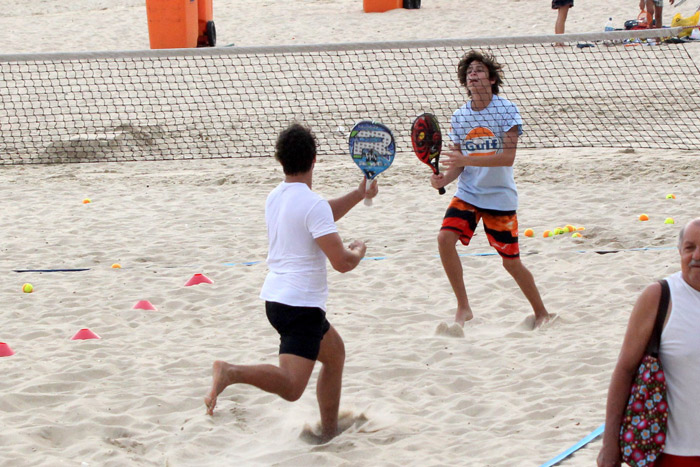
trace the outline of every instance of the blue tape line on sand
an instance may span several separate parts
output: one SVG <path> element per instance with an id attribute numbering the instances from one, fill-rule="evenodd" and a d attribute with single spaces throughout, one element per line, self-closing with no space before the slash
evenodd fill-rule
<path id="1" fill-rule="evenodd" d="M 555 465 L 572 455 L 576 451 L 583 447 L 603 434 L 605 426 L 605 424 L 603 424 L 596 429 L 577 443 L 565 451 L 548 461 L 541 465 L 540 467 L 550 467 Z"/>
<path id="2" fill-rule="evenodd" d="M 599 254 L 603 254 L 634 251 L 669 250 L 676 249 L 676 247 L 645 247 L 643 248 L 635 248 L 608 250 L 576 250 L 575 253 L 589 253 L 593 252 Z M 25 269 L 14 270 L 12 271 L 20 273 L 29 272 L 74 272 L 91 270 L 88 268 L 73 268 L 71 269 Z M 263 263 L 262 260 L 237 263 L 233 262 L 222 263 L 226 266 L 234 266 L 241 265 L 248 266 Z M 468 253 L 460 254 L 459 257 L 478 256 L 496 256 L 497 252 L 485 252 L 483 253 Z M 366 257 L 362 260 L 384 260 L 389 258 L 385 256 L 378 256 L 374 257 Z M 521 255 L 531 255 L 538 254 L 537 252 L 521 252 Z M 438 255 L 434 255 L 435 257 L 439 257 Z"/>
<path id="3" fill-rule="evenodd" d="M 244 265 L 247 266 L 253 265 L 263 262 L 261 261 L 248 261 L 250 262 L 235 263 L 231 262 L 227 263 L 223 263 L 223 265 L 228 266 Z"/>

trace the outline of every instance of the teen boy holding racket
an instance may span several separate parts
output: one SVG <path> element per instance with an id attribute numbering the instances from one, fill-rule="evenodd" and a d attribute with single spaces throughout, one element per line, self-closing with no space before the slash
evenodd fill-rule
<path id="1" fill-rule="evenodd" d="M 518 137 L 522 132 L 522 121 L 516 105 L 497 95 L 502 82 L 501 67 L 491 55 L 470 51 L 458 63 L 458 77 L 471 99 L 452 115 L 450 137 L 453 143 L 442 162 L 446 170 L 431 177 L 431 184 L 436 190 L 458 179 L 457 191 L 446 212 L 438 238 L 439 251 L 443 266 L 457 299 L 456 323 L 462 325 L 473 317 L 465 288 L 462 265 L 456 247 L 457 240 L 468 246 L 479 221 L 483 221 L 485 232 L 490 244 L 501 256 L 503 266 L 514 279 L 530 303 L 535 315 L 534 328 L 546 322 L 550 316 L 545 308 L 532 275 L 519 259 L 517 205 L 518 199 L 512 166 L 515 158 Z"/>
<path id="2" fill-rule="evenodd" d="M 265 212 L 268 232 L 269 250 L 267 261 L 269 271 L 261 291 L 268 319 L 280 335 L 279 365 L 237 365 L 219 361 L 214 361 L 212 389 L 205 399 L 208 414 L 212 415 L 219 395 L 227 386 L 238 383 L 249 384 L 278 395 L 288 401 L 297 401 L 303 394 L 317 359 L 322 363 L 317 383 L 317 398 L 321 413 L 322 439 L 326 441 L 336 436 L 345 353 L 343 340 L 326 318 L 325 304 L 328 293 L 326 270 L 326 257 L 334 269 L 342 273 L 353 270 L 365 255 L 366 247 L 362 241 L 353 241 L 346 249 L 334 223 L 363 199 L 375 197 L 378 190 L 376 181 L 367 189 L 364 178 L 358 188 L 339 198 L 327 201 L 311 191 L 314 165 L 316 161 L 316 140 L 310 130 L 298 124 L 292 124 L 277 137 L 275 157 L 281 164 L 285 175 L 284 181 L 268 195 Z"/>

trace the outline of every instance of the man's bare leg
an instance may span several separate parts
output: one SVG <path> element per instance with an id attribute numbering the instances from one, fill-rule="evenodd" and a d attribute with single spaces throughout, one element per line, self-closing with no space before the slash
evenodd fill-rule
<path id="1" fill-rule="evenodd" d="M 338 434 L 338 418 L 342 384 L 342 379 L 345 357 L 345 348 L 342 339 L 335 329 L 331 326 L 321 342 L 320 352 L 318 358 L 322 365 L 318 378 L 316 392 L 320 412 L 322 432 L 321 436 L 322 442 L 326 442 Z"/>
<path id="2" fill-rule="evenodd" d="M 457 300 L 457 311 L 455 317 L 455 322 L 462 326 L 474 317 L 469 304 L 463 277 L 463 270 L 457 249 L 456 244 L 460 237 L 457 233 L 446 230 L 441 230 L 438 236 L 438 244 L 440 256 L 442 264 Z"/>
<path id="3" fill-rule="evenodd" d="M 254 365 L 235 365 L 222 361 L 215 361 L 213 365 L 212 378 L 212 387 L 209 393 L 204 399 L 208 414 L 213 416 L 213 411 L 216 405 L 218 395 L 228 386 L 232 384 L 249 384 L 268 392 L 276 394 L 288 401 L 298 400 L 302 395 L 310 377 L 315 361 L 289 354 L 281 354 L 279 357 L 280 367 L 268 364 Z"/>
<path id="4" fill-rule="evenodd" d="M 519 258 L 513 259 L 502 258 L 504 268 L 505 268 L 515 280 L 518 285 L 531 305 L 535 315 L 535 320 L 534 329 L 549 321 L 550 316 L 544 305 L 532 275 Z"/>

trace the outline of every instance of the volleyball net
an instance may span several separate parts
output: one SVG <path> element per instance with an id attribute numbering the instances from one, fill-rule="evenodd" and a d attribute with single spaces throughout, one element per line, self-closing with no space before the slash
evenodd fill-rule
<path id="1" fill-rule="evenodd" d="M 696 96 L 700 88 L 700 75 L 692 55 L 697 44 L 676 38 L 682 28 L 667 29 L 533 37 L 342 44 L 280 47 L 215 48 L 96 53 L 0 55 L 0 164 L 196 159 L 272 156 L 277 133 L 295 120 L 311 127 L 318 138 L 320 154 L 348 155 L 347 133 L 358 120 L 369 119 L 383 123 L 393 131 L 399 152 L 411 150 L 410 129 L 413 118 L 424 111 L 435 114 L 443 128 L 449 128 L 451 114 L 469 99 L 457 78 L 457 63 L 471 48 L 492 53 L 503 66 L 504 83 L 499 94 L 517 104 L 525 124 L 519 148 L 600 147 L 700 149 L 700 113 Z"/>

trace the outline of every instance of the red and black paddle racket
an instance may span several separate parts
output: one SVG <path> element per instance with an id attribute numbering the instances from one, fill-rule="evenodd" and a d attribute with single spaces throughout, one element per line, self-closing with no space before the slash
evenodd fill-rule
<path id="1" fill-rule="evenodd" d="M 414 119 L 411 129 L 411 139 L 414 151 L 416 155 L 421 161 L 430 166 L 435 174 L 439 174 L 439 158 L 442 147 L 442 137 L 438 122 L 436 117 L 429 113 L 423 113 Z M 445 189 L 440 187 L 439 194 L 441 195 L 445 194 Z"/>

